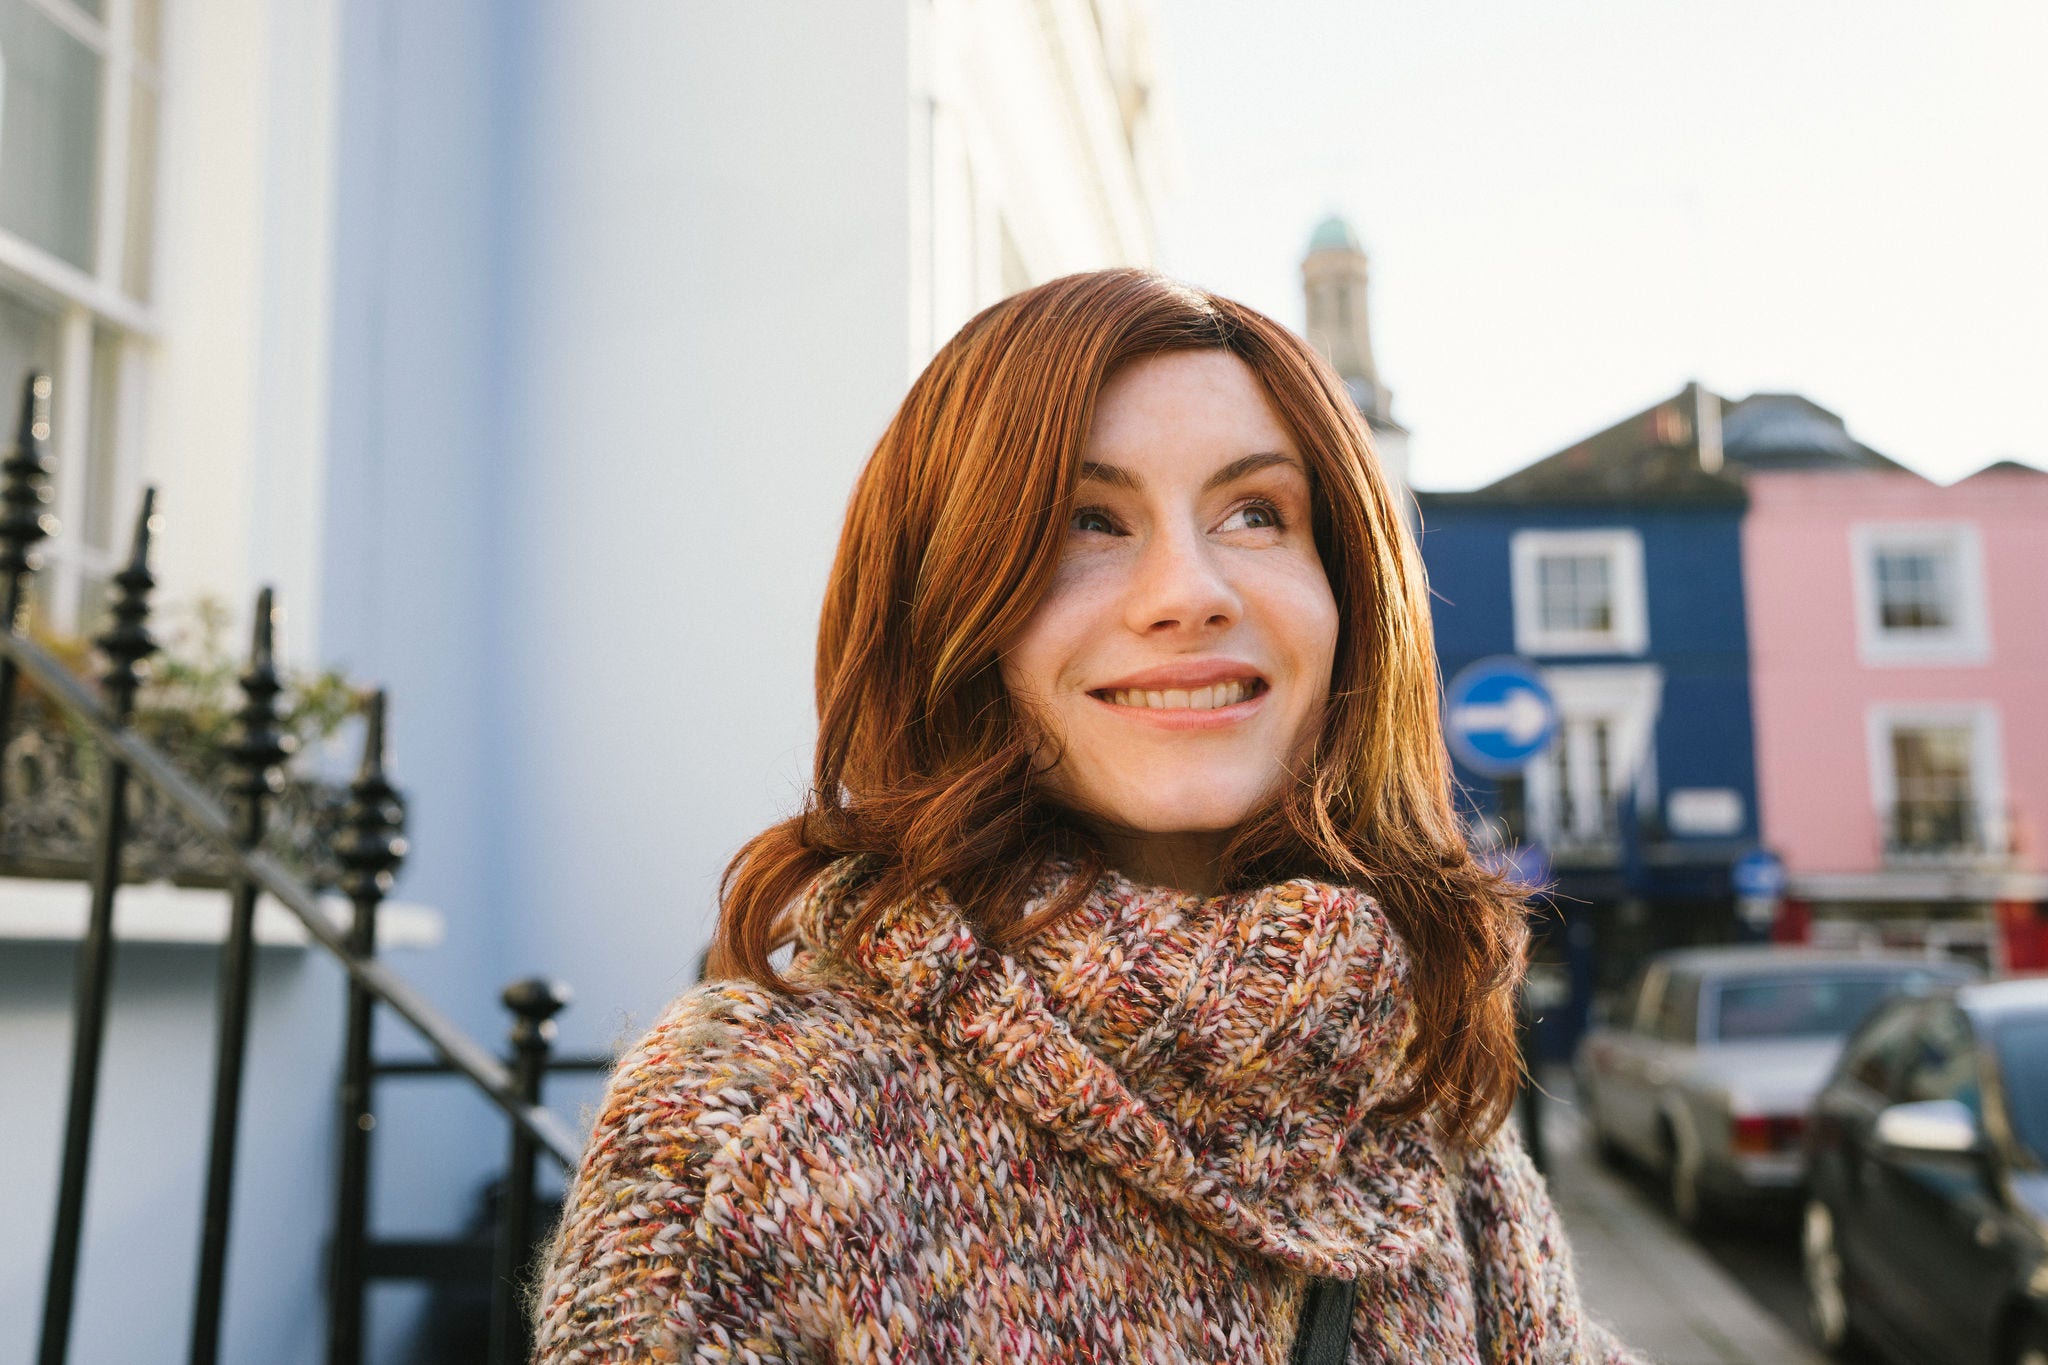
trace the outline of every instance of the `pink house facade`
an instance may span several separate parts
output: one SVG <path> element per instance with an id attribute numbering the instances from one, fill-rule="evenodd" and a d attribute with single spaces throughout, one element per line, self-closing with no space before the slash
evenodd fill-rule
<path id="1" fill-rule="evenodd" d="M 1745 481 L 1751 503 L 1742 530 L 1761 837 L 1787 864 L 1788 888 L 1778 936 L 1817 942 L 1939 946 L 1979 957 L 1998 970 L 2048 969 L 2048 597 L 2048 476 L 2016 465 L 1996 465 L 1946 488 L 1901 471 L 1755 471 Z"/>

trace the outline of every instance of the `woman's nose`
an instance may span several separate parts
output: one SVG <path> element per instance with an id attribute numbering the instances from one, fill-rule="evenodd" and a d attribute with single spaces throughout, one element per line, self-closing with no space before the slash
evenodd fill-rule
<path id="1" fill-rule="evenodd" d="M 1237 621 L 1242 603 L 1216 548 L 1197 529 L 1179 529 L 1152 535 L 1136 563 L 1127 598 L 1127 625 L 1140 633 L 1225 627 Z"/>

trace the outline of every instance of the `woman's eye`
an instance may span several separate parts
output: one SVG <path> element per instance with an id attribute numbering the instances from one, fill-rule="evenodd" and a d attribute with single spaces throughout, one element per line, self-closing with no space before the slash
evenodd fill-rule
<path id="1" fill-rule="evenodd" d="M 1225 521 L 1222 529 L 1275 529 L 1283 525 L 1278 510 L 1273 504 L 1261 501 L 1247 504 L 1233 512 Z"/>
<path id="2" fill-rule="evenodd" d="M 1071 526 L 1074 531 L 1108 534 L 1115 534 L 1116 528 L 1108 514 L 1098 509 L 1089 508 L 1077 511 L 1072 518 Z"/>

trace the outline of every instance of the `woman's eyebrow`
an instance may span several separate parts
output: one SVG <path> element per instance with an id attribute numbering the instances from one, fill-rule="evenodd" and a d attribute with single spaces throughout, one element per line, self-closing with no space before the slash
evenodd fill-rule
<path id="1" fill-rule="evenodd" d="M 1128 491 L 1137 491 L 1141 485 L 1139 479 L 1126 468 L 1112 464 L 1084 460 L 1080 467 L 1080 481 L 1095 480 Z"/>
<path id="2" fill-rule="evenodd" d="M 1221 468 L 1204 483 L 1204 492 L 1211 491 L 1256 472 L 1274 466 L 1290 466 L 1299 470 L 1299 463 L 1289 455 L 1279 452 L 1259 452 L 1242 457 Z"/>
<path id="3" fill-rule="evenodd" d="M 1269 467 L 1280 466 L 1300 467 L 1295 458 L 1280 452 L 1257 452 L 1233 460 L 1210 476 L 1204 483 L 1203 491 L 1210 491 Z M 1083 461 L 1080 467 L 1080 480 L 1094 480 L 1128 491 L 1138 491 L 1142 484 L 1135 474 L 1122 466 L 1096 461 Z"/>

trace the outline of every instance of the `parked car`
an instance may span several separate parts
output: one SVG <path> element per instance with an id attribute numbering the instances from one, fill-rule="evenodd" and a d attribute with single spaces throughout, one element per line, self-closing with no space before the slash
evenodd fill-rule
<path id="1" fill-rule="evenodd" d="M 2048 1365 L 2048 979 L 1972 985 L 1928 999 L 1895 1001 L 1883 1008 L 1853 1037 L 1816 1102 L 1808 1142 L 1807 1198 L 1801 1232 L 1810 1316 L 1821 1339 L 1836 1351 L 1856 1338 L 1902 1360 L 1938 1365 Z"/>
<path id="2" fill-rule="evenodd" d="M 1804 1169 L 1800 1144 L 1809 1108 L 1847 1036 L 1878 1003 L 1892 995 L 1958 984 L 1978 975 L 1968 964 L 1913 957 L 1854 954 L 1770 945 L 1671 950 L 1651 958 L 1607 1017 L 1590 1028 L 1575 1057 L 1575 1071 L 1592 1138 L 1604 1157 L 1630 1156 L 1661 1175 L 1673 1216 L 1689 1227 L 1723 1204 L 1794 1198 Z"/>

